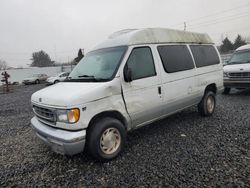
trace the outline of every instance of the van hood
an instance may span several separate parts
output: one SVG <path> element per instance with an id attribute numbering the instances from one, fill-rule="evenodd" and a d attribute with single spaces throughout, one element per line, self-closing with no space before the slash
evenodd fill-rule
<path id="1" fill-rule="evenodd" d="M 224 72 L 250 72 L 250 63 L 246 63 L 244 64 L 237 64 L 227 65 L 223 67 Z"/>
<path id="2" fill-rule="evenodd" d="M 66 108 L 72 107 L 89 102 L 93 101 L 113 95 L 121 93 L 121 89 L 119 79 L 115 79 L 109 82 L 96 82 L 92 83 L 88 82 L 62 82 L 45 88 L 34 93 L 31 98 L 31 102 L 42 105 L 48 105 L 52 107 L 68 107 Z"/>

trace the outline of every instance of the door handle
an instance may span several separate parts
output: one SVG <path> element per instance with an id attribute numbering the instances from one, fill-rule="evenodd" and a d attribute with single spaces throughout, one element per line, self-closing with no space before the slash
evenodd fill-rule
<path id="1" fill-rule="evenodd" d="M 158 94 L 161 95 L 162 94 L 161 87 L 162 86 L 158 86 Z"/>

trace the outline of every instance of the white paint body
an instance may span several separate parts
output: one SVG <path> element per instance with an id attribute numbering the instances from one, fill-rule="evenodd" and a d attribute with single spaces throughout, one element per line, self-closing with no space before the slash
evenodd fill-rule
<path id="1" fill-rule="evenodd" d="M 46 81 L 47 83 L 52 84 L 63 81 L 66 79 L 69 74 L 70 73 L 63 72 L 61 73 L 60 73 L 55 76 L 53 76 L 49 77 Z"/>
<path id="2" fill-rule="evenodd" d="M 167 116 L 191 106 L 199 103 L 203 96 L 206 87 L 211 84 L 215 84 L 219 92 L 223 87 L 223 74 L 221 62 L 215 65 L 184 71 L 169 74 L 165 72 L 159 54 L 157 50 L 157 46 L 162 43 L 158 42 L 141 44 L 133 44 L 130 39 L 134 37 L 134 43 L 141 43 L 139 36 L 132 35 L 131 38 L 122 36 L 120 42 L 116 37 L 113 46 L 120 45 L 126 43 L 128 48 L 121 62 L 118 70 L 113 80 L 106 82 L 97 82 L 93 83 L 79 82 L 75 83 L 69 82 L 63 82 L 43 89 L 33 94 L 31 100 L 33 105 L 37 105 L 46 108 L 66 109 L 77 108 L 81 109 L 79 122 L 73 124 L 69 124 L 56 122 L 56 124 L 51 124 L 45 121 L 43 126 L 48 126 L 62 129 L 80 131 L 87 129 L 92 119 L 97 115 L 104 112 L 117 112 L 124 117 L 126 123 L 127 131 L 144 125 Z M 123 71 L 128 58 L 133 48 L 140 46 L 146 46 L 151 48 L 157 75 L 152 77 L 125 82 Z M 38 117 L 34 117 L 32 121 L 32 125 L 37 132 L 42 132 L 42 128 L 35 129 Z M 98 48 L 112 47 L 110 38 L 106 43 L 102 43 Z M 202 41 L 210 40 L 206 35 L 202 39 L 202 35 L 198 35 L 197 41 L 200 37 Z M 175 35 L 172 35 L 171 42 L 176 36 L 178 41 L 186 38 L 179 38 Z M 56 133 L 47 131 L 46 135 L 51 134 L 55 137 Z M 191 39 L 187 37 L 188 40 L 195 40 L 195 34 L 193 34 Z M 162 87 L 162 92 L 158 93 L 158 87 Z M 163 42 L 163 44 L 172 45 L 172 43 Z M 69 153 L 72 154 L 79 152 L 79 150 Z M 148 34 L 148 29 L 143 37 Z M 189 43 L 184 41 L 187 47 Z M 43 125 L 43 119 L 39 121 Z M 150 36 L 157 41 L 156 37 Z"/>
<path id="3" fill-rule="evenodd" d="M 223 67 L 224 75 L 224 86 L 228 88 L 250 88 L 250 58 L 247 63 L 240 62 L 237 64 L 230 64 L 226 65 Z M 249 54 L 248 57 L 250 57 L 250 44 L 242 46 L 238 48 L 237 48 L 232 56 L 232 59 L 235 54 L 244 52 Z"/>

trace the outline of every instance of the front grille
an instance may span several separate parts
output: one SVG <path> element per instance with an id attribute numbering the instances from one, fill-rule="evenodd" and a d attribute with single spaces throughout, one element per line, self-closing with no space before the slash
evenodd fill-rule
<path id="1" fill-rule="evenodd" d="M 231 72 L 233 73 L 229 73 L 229 77 L 232 78 L 250 78 L 250 72 Z"/>
<path id="2" fill-rule="evenodd" d="M 56 122 L 56 116 L 53 110 L 48 108 L 41 107 L 39 106 L 33 105 L 33 110 L 37 117 L 42 119 L 43 120 L 51 122 Z"/>

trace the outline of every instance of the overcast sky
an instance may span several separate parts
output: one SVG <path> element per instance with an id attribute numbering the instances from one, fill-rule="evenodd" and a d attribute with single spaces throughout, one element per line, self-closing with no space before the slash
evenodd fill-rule
<path id="1" fill-rule="evenodd" d="M 0 59 L 6 60 L 9 66 L 27 66 L 30 62 L 32 52 L 40 50 L 46 51 L 50 56 L 52 60 L 61 61 L 67 61 L 73 59 L 77 54 L 78 48 L 84 48 L 86 53 L 116 30 L 131 28 L 164 27 L 183 30 L 184 21 L 186 21 L 188 31 L 205 32 L 209 34 L 217 45 L 223 37 L 227 36 L 233 41 L 238 32 L 245 37 L 250 37 L 250 0 L 104 0 L 19 0 L 0 0 Z"/>

